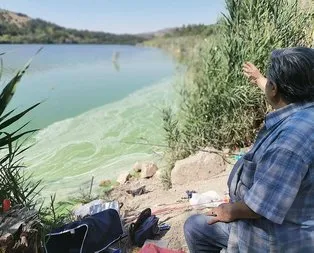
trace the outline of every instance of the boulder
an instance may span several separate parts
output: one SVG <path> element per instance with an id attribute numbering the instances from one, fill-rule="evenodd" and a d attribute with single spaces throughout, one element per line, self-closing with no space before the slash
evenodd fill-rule
<path id="1" fill-rule="evenodd" d="M 225 155 L 229 155 L 230 153 L 230 149 L 229 148 L 225 148 L 224 150 L 223 148 L 223 152 Z"/>
<path id="2" fill-rule="evenodd" d="M 154 176 L 158 169 L 157 165 L 156 164 L 152 162 L 147 162 L 149 163 L 143 163 L 141 169 L 141 178 L 150 178 Z"/>
<path id="3" fill-rule="evenodd" d="M 211 177 L 220 173 L 226 170 L 227 165 L 221 155 L 209 152 L 200 151 L 193 155 L 192 155 L 185 159 L 176 162 L 171 174 L 172 185 L 181 185 L 186 184 L 192 182 L 196 182 L 210 179 Z M 204 150 L 211 151 L 218 151 L 211 149 L 207 148 Z"/>
<path id="4" fill-rule="evenodd" d="M 154 177 L 158 179 L 162 179 L 162 170 L 157 170 L 157 171 L 154 176 Z"/>
<path id="5" fill-rule="evenodd" d="M 141 172 L 142 166 L 142 164 L 137 161 L 133 166 L 132 168 L 134 172 L 139 173 L 137 172 Z"/>
<path id="6" fill-rule="evenodd" d="M 121 184 L 125 184 L 130 178 L 130 176 L 131 176 L 129 172 L 122 172 L 119 176 L 117 180 L 117 182 Z"/>

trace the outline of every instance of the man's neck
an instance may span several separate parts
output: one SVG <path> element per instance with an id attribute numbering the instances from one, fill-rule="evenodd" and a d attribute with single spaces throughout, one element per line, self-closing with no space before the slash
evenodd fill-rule
<path id="1" fill-rule="evenodd" d="M 280 109 L 288 105 L 290 103 L 288 103 L 281 99 L 279 99 L 279 101 L 275 104 L 272 105 L 272 107 L 276 110 Z"/>

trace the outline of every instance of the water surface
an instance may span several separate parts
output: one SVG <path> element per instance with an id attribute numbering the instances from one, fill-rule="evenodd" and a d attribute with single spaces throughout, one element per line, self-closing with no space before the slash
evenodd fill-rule
<path id="1" fill-rule="evenodd" d="M 138 160 L 149 160 L 159 158 L 152 155 L 152 147 L 130 143 L 147 141 L 154 143 L 163 143 L 161 116 L 160 109 L 172 99 L 172 85 L 176 71 L 176 66 L 170 57 L 161 51 L 156 49 L 127 46 L 89 45 L 50 45 L 44 47 L 43 51 L 34 58 L 30 69 L 20 84 L 9 108 L 24 109 L 38 101 L 42 101 L 41 105 L 27 116 L 31 121 L 30 127 L 42 129 L 31 140 L 36 144 L 25 155 L 25 162 L 30 172 L 34 173 L 34 179 L 43 178 L 45 187 L 44 196 L 56 192 L 61 197 L 71 193 L 76 193 L 80 186 L 86 187 L 82 184 L 95 175 L 96 183 L 102 180 L 116 177 L 121 171 L 131 169 L 133 163 Z M 38 45 L 0 45 L 0 52 L 8 52 L 3 58 L 5 68 L 2 82 L 9 79 L 16 69 L 20 67 L 31 58 L 39 47 Z"/>

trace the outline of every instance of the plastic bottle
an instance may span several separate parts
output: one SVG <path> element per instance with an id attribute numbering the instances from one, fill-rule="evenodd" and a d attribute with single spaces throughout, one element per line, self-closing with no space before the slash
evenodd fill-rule
<path id="1" fill-rule="evenodd" d="M 3 208 L 3 212 L 8 212 L 10 210 L 11 206 L 11 201 L 8 199 L 4 199 L 3 202 L 2 206 Z"/>

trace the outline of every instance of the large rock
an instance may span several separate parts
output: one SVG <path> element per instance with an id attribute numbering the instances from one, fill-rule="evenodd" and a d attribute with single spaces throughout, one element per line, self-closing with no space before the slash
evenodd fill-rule
<path id="1" fill-rule="evenodd" d="M 130 178 L 130 173 L 128 172 L 122 172 L 119 176 L 117 180 L 117 182 L 121 184 L 125 184 Z"/>
<path id="2" fill-rule="evenodd" d="M 133 171 L 137 173 L 140 172 L 141 172 L 142 166 L 142 164 L 141 163 L 137 161 L 133 166 Z"/>
<path id="3" fill-rule="evenodd" d="M 194 155 L 192 155 L 185 159 L 177 161 L 173 170 L 172 171 L 171 175 L 172 185 L 182 185 L 187 183 L 200 181 L 209 179 L 213 176 L 225 171 L 227 166 L 223 158 L 219 155 L 214 153 L 200 151 Z M 214 150 L 208 148 L 204 150 Z"/>
<path id="4" fill-rule="evenodd" d="M 154 176 L 158 169 L 157 165 L 156 164 L 152 162 L 147 162 L 149 163 L 143 163 L 141 169 L 141 178 L 150 178 Z"/>

